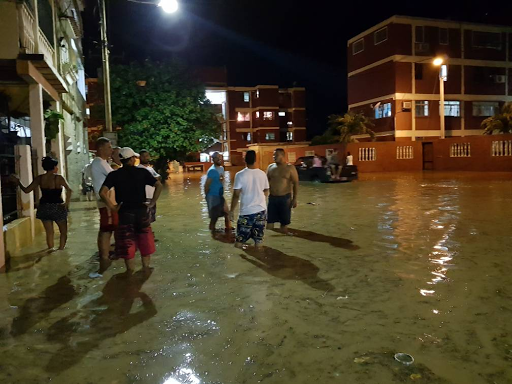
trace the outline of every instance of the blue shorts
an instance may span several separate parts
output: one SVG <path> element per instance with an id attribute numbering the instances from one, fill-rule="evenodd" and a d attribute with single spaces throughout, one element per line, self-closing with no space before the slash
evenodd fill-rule
<path id="1" fill-rule="evenodd" d="M 260 244 L 263 240 L 265 227 L 266 223 L 266 211 L 262 211 L 254 214 L 246 215 L 240 215 L 238 219 L 237 226 L 236 243 L 245 243 L 252 238 L 256 244 Z"/>
<path id="2" fill-rule="evenodd" d="M 288 226 L 291 222 L 292 200 L 291 193 L 283 196 L 276 196 L 270 195 L 268 202 L 268 223 L 272 224 L 278 222 L 283 226 Z"/>
<path id="3" fill-rule="evenodd" d="M 208 195 L 206 198 L 208 209 L 208 211 L 210 219 L 215 220 L 221 217 L 225 216 L 225 200 L 223 196 L 217 196 Z"/>

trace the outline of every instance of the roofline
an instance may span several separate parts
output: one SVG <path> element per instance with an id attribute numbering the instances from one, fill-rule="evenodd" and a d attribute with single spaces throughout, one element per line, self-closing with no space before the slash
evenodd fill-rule
<path id="1" fill-rule="evenodd" d="M 512 27 L 500 25 L 479 23 L 459 21 L 428 18 L 416 17 L 399 15 L 395 15 L 387 19 L 360 33 L 347 41 L 347 47 L 352 43 L 373 32 L 386 26 L 391 23 L 414 24 L 414 22 L 422 21 L 426 25 L 430 24 L 434 26 L 444 26 L 449 27 L 455 25 L 462 27 L 475 27 L 482 30 L 512 32 Z"/>

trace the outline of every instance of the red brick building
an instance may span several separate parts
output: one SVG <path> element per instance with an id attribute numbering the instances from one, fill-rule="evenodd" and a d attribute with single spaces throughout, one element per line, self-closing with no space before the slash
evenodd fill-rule
<path id="1" fill-rule="evenodd" d="M 224 137 L 225 151 L 229 153 L 229 160 L 236 165 L 243 164 L 243 153 L 247 151 L 249 145 L 260 144 L 276 145 L 274 143 L 293 144 L 306 142 L 306 121 L 305 88 L 293 88 L 281 89 L 277 86 L 271 85 L 260 85 L 255 87 L 208 87 L 207 96 L 213 104 L 221 105 L 225 120 Z"/>
<path id="2" fill-rule="evenodd" d="M 486 117 L 494 115 L 505 102 L 512 101 L 512 27 L 507 27 L 398 16 L 394 16 L 349 40 L 347 45 L 348 67 L 348 97 L 350 110 L 359 111 L 375 118 L 375 129 L 379 140 L 427 140 L 440 137 L 439 84 L 439 68 L 432 65 L 434 57 L 443 57 L 448 68 L 448 78 L 445 84 L 445 110 L 446 136 L 464 136 L 481 134 L 480 124 Z"/>

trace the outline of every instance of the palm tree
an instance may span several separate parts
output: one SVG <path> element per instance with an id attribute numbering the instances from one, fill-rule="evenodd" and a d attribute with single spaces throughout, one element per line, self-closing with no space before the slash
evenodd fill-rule
<path id="1" fill-rule="evenodd" d="M 337 138 L 340 143 L 347 143 L 355 141 L 352 136 L 361 135 L 369 135 L 373 142 L 375 139 L 375 132 L 371 129 L 374 125 L 369 118 L 362 113 L 357 113 L 350 111 L 343 115 L 333 115 L 329 116 L 329 134 Z"/>
<path id="2" fill-rule="evenodd" d="M 501 134 L 512 133 L 512 102 L 504 104 L 502 108 L 501 113 L 486 119 L 481 123 L 481 126 L 484 130 L 484 134 L 488 135 L 492 135 L 494 133 Z"/>

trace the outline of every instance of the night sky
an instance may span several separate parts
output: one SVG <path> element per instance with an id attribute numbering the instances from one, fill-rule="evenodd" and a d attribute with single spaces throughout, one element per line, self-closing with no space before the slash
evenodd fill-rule
<path id="1" fill-rule="evenodd" d="M 192 66 L 227 66 L 229 85 L 252 86 L 259 84 L 274 84 L 284 87 L 296 85 L 306 87 L 308 118 L 308 129 L 310 136 L 321 133 L 326 129 L 327 115 L 346 112 L 346 43 L 348 39 L 395 14 L 506 25 L 512 25 L 512 1 L 399 1 L 388 2 L 323 0 L 317 1 L 271 0 L 181 0 L 179 14 L 166 15 L 158 7 L 119 0 L 107 0 L 110 44 L 114 62 L 153 59 L 180 58 Z M 87 74 L 95 77 L 95 68 L 101 65 L 99 58 L 99 46 L 93 41 L 99 41 L 96 2 L 89 0 L 84 18 L 86 27 L 84 44 Z"/>

